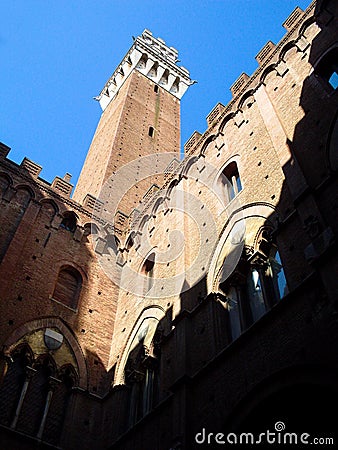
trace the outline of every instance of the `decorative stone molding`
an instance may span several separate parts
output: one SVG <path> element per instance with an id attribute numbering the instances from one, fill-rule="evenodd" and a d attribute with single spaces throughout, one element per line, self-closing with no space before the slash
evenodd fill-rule
<path id="1" fill-rule="evenodd" d="M 149 30 L 145 29 L 141 35 L 134 39 L 134 43 L 105 85 L 101 92 L 95 99 L 99 101 L 102 109 L 104 110 L 110 102 L 117 94 L 127 78 L 135 70 L 136 70 L 164 89 L 180 100 L 188 87 L 196 82 L 190 79 L 189 71 L 185 68 L 177 65 L 178 59 L 178 52 L 175 48 L 167 46 L 165 42 L 160 38 L 155 38 Z"/>

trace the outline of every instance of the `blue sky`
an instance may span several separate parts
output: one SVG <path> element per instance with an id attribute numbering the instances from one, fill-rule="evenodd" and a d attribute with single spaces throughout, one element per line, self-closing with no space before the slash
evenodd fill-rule
<path id="1" fill-rule="evenodd" d="M 181 102 L 181 140 L 182 146 L 196 129 L 203 133 L 206 129 L 206 117 L 218 102 L 227 104 L 231 97 L 229 87 L 243 71 L 252 75 L 257 66 L 254 57 L 268 40 L 277 43 L 285 33 L 282 23 L 298 4 L 304 10 L 311 0 L 180 0 L 161 1 L 137 0 L 125 1 L 111 0 L 0 0 L 0 54 L 1 60 L 0 83 L 0 141 L 13 148 L 8 156 L 18 164 L 26 156 L 44 167 L 40 175 L 50 183 L 56 175 L 61 176 L 68 172 L 73 175 L 72 182 L 76 183 L 78 177 L 101 113 L 99 105 L 93 99 L 100 91 L 132 43 L 132 37 L 140 34 L 147 28 L 179 51 L 180 64 L 189 69 L 192 79 L 199 81 L 187 91 Z"/>

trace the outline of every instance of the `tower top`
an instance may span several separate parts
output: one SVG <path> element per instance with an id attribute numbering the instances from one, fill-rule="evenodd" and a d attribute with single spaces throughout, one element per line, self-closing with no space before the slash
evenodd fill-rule
<path id="1" fill-rule="evenodd" d="M 99 101 L 103 111 L 116 95 L 124 82 L 132 71 L 136 70 L 140 72 L 148 78 L 179 99 L 181 98 L 187 89 L 193 82 L 190 78 L 189 72 L 186 68 L 177 65 L 178 59 L 178 51 L 173 47 L 168 47 L 162 38 L 155 38 L 149 30 L 145 29 L 141 35 L 134 39 L 134 43 L 105 85 L 101 92 L 95 99 Z"/>

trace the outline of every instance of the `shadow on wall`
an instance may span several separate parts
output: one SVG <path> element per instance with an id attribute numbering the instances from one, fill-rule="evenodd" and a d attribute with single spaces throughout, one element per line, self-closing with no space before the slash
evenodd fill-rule
<path id="1" fill-rule="evenodd" d="M 85 222 L 91 220 L 91 215 L 85 212 L 74 202 L 50 186 L 38 177 L 39 167 L 25 159 L 20 167 L 6 158 L 9 148 L 1 143 L 0 176 L 0 321 L 0 336 L 2 350 L 0 360 L 0 442 L 10 448 L 29 447 L 38 441 L 55 446 L 66 441 L 80 441 L 82 435 L 87 435 L 90 448 L 91 442 L 88 424 L 89 397 L 88 390 L 101 392 L 109 387 L 111 374 L 107 372 L 100 356 L 89 350 L 91 342 L 86 335 L 87 327 L 95 331 L 92 316 L 97 310 L 93 304 L 93 292 L 101 282 L 109 284 L 95 263 L 90 242 L 90 232 Z M 114 292 L 111 296 L 111 317 L 114 313 Z M 99 282 L 90 284 L 92 273 L 98 278 Z M 58 182 L 68 184 L 66 179 Z"/>

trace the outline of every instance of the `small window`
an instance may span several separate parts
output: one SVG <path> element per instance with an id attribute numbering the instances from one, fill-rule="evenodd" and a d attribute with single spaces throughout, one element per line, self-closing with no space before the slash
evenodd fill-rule
<path id="1" fill-rule="evenodd" d="M 159 92 L 159 88 L 158 85 L 155 85 L 154 88 L 154 92 L 157 93 Z"/>
<path id="2" fill-rule="evenodd" d="M 275 295 L 277 300 L 282 299 L 288 292 L 288 288 L 285 275 L 280 256 L 279 252 L 275 246 L 272 246 L 270 253 L 269 260 L 269 264 L 271 268 L 271 272 L 272 279 Z"/>
<path id="3" fill-rule="evenodd" d="M 77 219 L 75 213 L 71 212 L 73 211 L 68 211 L 63 214 L 63 218 L 60 225 L 60 228 L 62 228 L 73 233 L 74 232 L 75 232 L 77 224 Z"/>
<path id="4" fill-rule="evenodd" d="M 148 256 L 148 257 L 144 263 L 141 271 L 142 273 L 146 278 L 144 286 L 144 295 L 148 292 L 149 292 L 153 285 L 154 280 L 153 275 L 154 277 L 155 254 L 153 252 L 152 254 Z"/>
<path id="5" fill-rule="evenodd" d="M 80 273 L 74 268 L 70 266 L 65 266 L 60 269 L 52 297 L 56 300 L 64 304 L 70 308 L 75 309 L 77 308 L 79 298 L 82 285 L 82 277 Z"/>
<path id="6" fill-rule="evenodd" d="M 167 69 L 165 69 L 161 78 L 159 82 L 162 85 L 167 85 L 168 83 L 169 74 L 169 70 Z"/>
<path id="7" fill-rule="evenodd" d="M 142 54 L 142 56 L 139 61 L 137 65 L 137 68 L 142 69 L 144 69 L 146 66 L 148 59 L 148 58 L 147 54 Z"/>
<path id="8" fill-rule="evenodd" d="M 130 250 L 133 246 L 134 244 L 134 240 L 132 235 L 130 235 L 127 240 L 126 243 L 125 247 L 126 247 L 127 250 Z"/>
<path id="9" fill-rule="evenodd" d="M 266 310 L 265 301 L 264 301 L 261 275 L 257 269 L 253 267 L 249 272 L 247 279 L 247 289 L 249 297 L 249 303 L 251 316 L 253 321 L 258 320 L 261 316 L 265 314 Z"/>
<path id="10" fill-rule="evenodd" d="M 227 196 L 227 200 L 230 201 L 242 190 L 242 186 L 241 181 L 236 162 L 231 162 L 223 171 L 221 177 L 221 181 L 224 186 Z"/>
<path id="11" fill-rule="evenodd" d="M 157 77 L 158 68 L 158 64 L 159 63 L 155 62 L 148 73 L 148 76 L 153 77 Z"/>
<path id="12" fill-rule="evenodd" d="M 148 134 L 150 137 L 154 137 L 154 128 L 153 127 L 149 127 Z"/>

